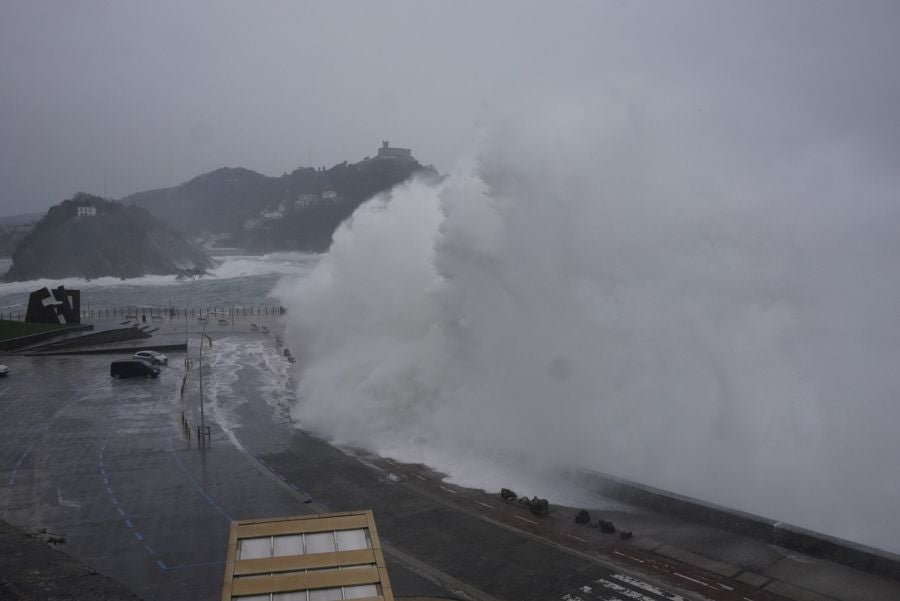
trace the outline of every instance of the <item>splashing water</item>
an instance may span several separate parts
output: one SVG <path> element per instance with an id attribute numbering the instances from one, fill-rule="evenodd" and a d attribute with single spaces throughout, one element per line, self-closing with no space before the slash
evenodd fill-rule
<path id="1" fill-rule="evenodd" d="M 861 153 L 849 145 L 809 145 L 772 156 L 765 145 L 737 150 L 717 127 L 684 131 L 669 124 L 649 134 L 654 118 L 611 100 L 596 112 L 544 109 L 523 127 L 501 126 L 477 162 L 465 163 L 438 185 L 413 181 L 367 203 L 337 232 L 332 248 L 307 278 L 283 280 L 273 293 L 289 309 L 288 341 L 299 356 L 301 375 L 295 419 L 337 442 L 436 467 L 456 482 L 493 489 L 525 483 L 527 493 L 561 497 L 560 489 L 539 490 L 558 469 L 583 466 L 895 551 L 900 540 L 897 419 L 900 415 L 900 322 L 896 318 L 900 273 L 892 264 L 898 250 L 896 182 L 867 171 Z"/>

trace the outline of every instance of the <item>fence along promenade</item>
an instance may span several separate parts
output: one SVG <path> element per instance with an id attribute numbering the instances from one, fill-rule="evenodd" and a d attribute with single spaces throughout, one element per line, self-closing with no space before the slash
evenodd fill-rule
<path id="1" fill-rule="evenodd" d="M 114 307 L 85 309 L 80 311 L 82 323 L 108 319 L 184 319 L 185 315 L 192 317 L 219 317 L 225 319 L 239 317 L 269 315 L 274 316 L 284 314 L 285 309 L 278 305 L 235 305 L 222 307 L 191 307 L 187 308 L 146 306 Z M 17 311 L 0 312 L 0 320 L 24 321 L 26 311 L 22 309 Z"/>

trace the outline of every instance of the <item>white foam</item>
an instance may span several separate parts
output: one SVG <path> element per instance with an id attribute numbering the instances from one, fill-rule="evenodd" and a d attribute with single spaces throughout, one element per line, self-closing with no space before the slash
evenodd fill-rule
<path id="1" fill-rule="evenodd" d="M 370 201 L 337 231 L 332 248 L 307 278 L 280 285 L 274 293 L 288 310 L 287 338 L 302 367 L 295 418 L 336 442 L 431 465 L 458 480 L 493 487 L 579 465 L 885 548 L 898 551 L 900 482 L 888 457 L 900 456 L 896 426 L 900 412 L 900 328 L 895 300 L 899 298 L 897 173 L 873 170 L 855 146 L 815 141 L 773 154 L 767 146 L 748 147 L 729 122 L 689 121 L 696 111 L 686 106 L 681 122 L 666 119 L 672 107 L 637 106 L 621 99 L 593 99 L 587 104 L 546 102 L 499 130 L 477 167 L 464 165 L 437 187 L 416 183 L 393 190 L 391 199 Z"/>
<path id="2" fill-rule="evenodd" d="M 290 420 L 289 412 L 294 395 L 288 363 L 280 357 L 276 349 L 260 341 L 248 341 L 235 337 L 225 337 L 215 341 L 212 349 L 205 349 L 203 355 L 205 392 L 216 421 L 224 429 L 232 431 L 241 427 L 240 408 L 249 403 L 261 400 L 269 406 L 277 420 Z M 250 368 L 262 380 L 252 395 L 235 394 L 234 385 L 241 376 L 241 369 Z"/>
<path id="3" fill-rule="evenodd" d="M 300 253 L 274 253 L 257 256 L 252 255 L 219 257 L 219 264 L 201 278 L 223 280 L 265 275 L 306 275 L 317 260 L 317 256 Z M 38 288 L 47 287 L 54 288 L 62 285 L 68 288 L 81 289 L 94 289 L 111 287 L 159 287 L 184 285 L 185 281 L 170 275 L 149 275 L 135 278 L 124 278 L 106 277 L 90 279 L 79 278 L 43 279 L 3 283 L 2 295 L 27 294 Z"/>

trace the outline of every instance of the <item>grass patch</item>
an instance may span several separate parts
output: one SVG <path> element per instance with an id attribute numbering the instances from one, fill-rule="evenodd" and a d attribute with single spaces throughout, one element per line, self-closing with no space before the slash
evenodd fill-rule
<path id="1" fill-rule="evenodd" d="M 65 326 L 58 324 L 34 323 L 30 323 L 14 320 L 0 320 L 0 340 L 5 340 L 58 329 Z"/>

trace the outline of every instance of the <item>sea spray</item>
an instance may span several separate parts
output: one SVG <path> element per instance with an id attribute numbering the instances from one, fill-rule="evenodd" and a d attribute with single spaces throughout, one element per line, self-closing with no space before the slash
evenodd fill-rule
<path id="1" fill-rule="evenodd" d="M 653 109 L 606 101 L 592 109 L 550 106 L 497 129 L 478 161 L 464 162 L 439 185 L 413 181 L 366 203 L 336 233 L 333 246 L 307 278 L 283 280 L 274 293 L 288 309 L 287 343 L 300 356 L 296 421 L 338 442 L 433 466 L 457 482 L 493 489 L 527 483 L 528 493 L 559 498 L 569 495 L 550 474 L 584 466 L 896 551 L 900 528 L 893 514 L 900 503 L 900 479 L 896 478 L 900 337 L 895 302 L 900 296 L 900 274 L 891 263 L 898 251 L 896 181 L 866 170 L 858 150 L 849 145 L 803 146 L 775 155 L 764 145 L 743 146 L 729 138 L 728 123 L 664 123 Z"/>

